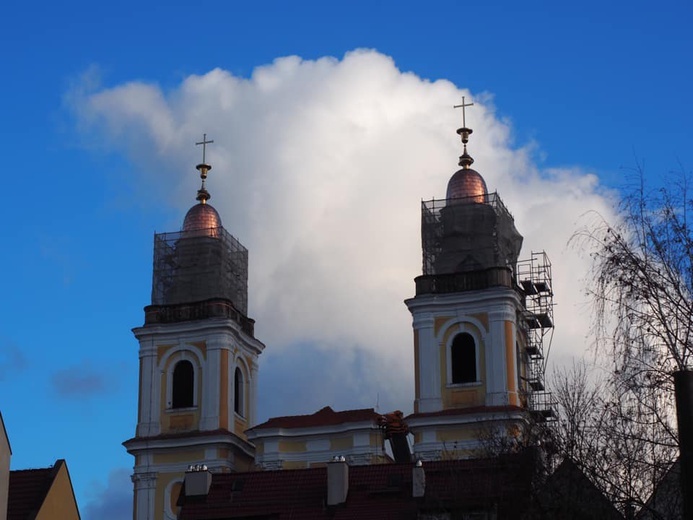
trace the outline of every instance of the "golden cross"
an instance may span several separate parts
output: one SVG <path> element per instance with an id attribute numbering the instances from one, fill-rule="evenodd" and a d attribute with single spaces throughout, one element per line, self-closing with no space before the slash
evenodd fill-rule
<path id="1" fill-rule="evenodd" d="M 206 134 L 207 133 L 203 134 L 203 139 L 201 142 L 197 142 L 194 144 L 198 145 L 202 145 L 203 147 L 203 153 L 202 164 L 206 164 L 206 144 L 210 144 L 215 142 L 212 140 L 206 140 Z"/>
<path id="2" fill-rule="evenodd" d="M 466 128 L 466 107 L 475 105 L 473 104 L 475 103 L 465 103 L 465 96 L 462 96 L 462 104 L 452 106 L 455 108 L 462 108 L 463 112 L 463 128 Z"/>

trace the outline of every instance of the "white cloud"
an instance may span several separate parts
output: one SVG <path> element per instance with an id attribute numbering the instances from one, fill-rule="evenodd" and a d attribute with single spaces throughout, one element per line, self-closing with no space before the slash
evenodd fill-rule
<path id="1" fill-rule="evenodd" d="M 192 145 L 205 131 L 215 142 L 207 151 L 213 168 L 207 185 L 226 228 L 250 249 L 250 315 L 257 320 L 256 333 L 268 346 L 264 357 L 272 357 L 275 371 L 282 352 L 306 343 L 305 373 L 295 384 L 310 385 L 312 373 L 333 371 L 348 354 L 369 358 L 367 373 L 353 375 L 363 397 L 389 393 L 404 411 L 411 408 L 413 366 L 410 316 L 402 301 L 414 294 L 413 278 L 421 272 L 419 200 L 445 196 L 447 180 L 454 173 L 461 146 L 455 132 L 461 117 L 451 106 L 470 93 L 446 81 L 431 82 L 398 70 L 391 58 L 370 50 L 357 50 L 338 60 L 330 57 L 308 62 L 292 55 L 256 69 L 250 78 L 241 78 L 221 69 L 186 78 L 178 87 L 166 92 L 153 84 L 131 83 L 92 91 L 72 98 L 80 121 L 112 148 L 127 154 L 140 171 L 129 181 L 157 182 L 158 198 L 179 207 L 180 221 L 193 202 L 198 185 L 193 173 L 200 154 Z M 475 129 L 468 148 L 490 189 L 499 191 L 525 238 L 524 257 L 532 250 L 546 250 L 553 259 L 557 306 L 554 351 L 559 357 L 585 350 L 589 316 L 576 310 L 583 298 L 580 281 L 586 271 L 586 261 L 565 247 L 580 214 L 591 208 L 608 215 L 610 206 L 595 177 L 576 167 L 541 171 L 532 163 L 532 144 L 520 149 L 512 145 L 512 128 L 494 113 L 489 94 L 479 93 L 466 121 Z M 328 353 L 317 367 L 309 354 L 314 348 Z M 328 402 L 306 402 L 307 413 Z M 292 351 L 287 367 L 299 366 Z"/>

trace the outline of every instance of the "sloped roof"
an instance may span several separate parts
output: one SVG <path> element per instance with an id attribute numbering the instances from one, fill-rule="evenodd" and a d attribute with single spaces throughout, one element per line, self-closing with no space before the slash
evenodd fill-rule
<path id="1" fill-rule="evenodd" d="M 349 489 L 346 503 L 337 506 L 327 507 L 325 501 L 327 494 L 327 471 L 325 467 L 297 470 L 263 471 L 240 473 L 214 474 L 209 494 L 204 497 L 185 497 L 183 489 L 179 503 L 182 507 L 178 520 L 258 518 L 314 520 L 321 519 L 399 520 L 416 519 L 419 512 L 429 511 L 491 509 L 498 510 L 498 518 L 514 518 L 528 507 L 533 470 L 532 454 L 525 453 L 492 459 L 441 461 L 424 463 L 426 478 L 426 492 L 423 498 L 412 498 L 412 464 L 386 464 L 349 467 Z"/>
<path id="2" fill-rule="evenodd" d="M 638 513 L 636 517 L 637 520 L 652 520 L 660 518 L 683 518 L 683 499 L 681 487 L 681 458 L 672 463 L 667 471 L 657 484 L 654 490 L 644 506 Z"/>
<path id="3" fill-rule="evenodd" d="M 380 416 L 373 408 L 363 409 L 346 410 L 338 412 L 327 406 L 310 415 L 300 415 L 277 417 L 271 418 L 267 421 L 252 428 L 251 432 L 259 429 L 276 428 L 290 429 L 299 428 L 306 428 L 324 426 L 330 426 L 348 423 L 368 421 L 376 421 Z"/>
<path id="4" fill-rule="evenodd" d="M 7 520 L 32 520 L 39 511 L 50 488 L 59 470 L 61 464 L 66 462 L 60 458 L 53 467 L 37 469 L 18 470 L 10 471 Z"/>
<path id="5" fill-rule="evenodd" d="M 566 457 L 538 492 L 538 506 L 544 515 L 542 518 L 557 518 L 575 520 L 590 520 L 594 519 L 607 520 L 622 520 L 623 516 L 576 465 L 571 459 Z"/>

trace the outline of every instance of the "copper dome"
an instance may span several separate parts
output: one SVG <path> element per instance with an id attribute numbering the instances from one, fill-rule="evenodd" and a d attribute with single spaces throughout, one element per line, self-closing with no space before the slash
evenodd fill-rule
<path id="1" fill-rule="evenodd" d="M 220 217 L 217 211 L 209 204 L 200 203 L 193 206 L 187 213 L 185 217 L 182 230 L 188 232 L 193 231 L 208 230 L 209 236 L 218 236 L 218 230 L 222 225 Z"/>
<path id="2" fill-rule="evenodd" d="M 448 184 L 446 199 L 470 198 L 470 202 L 484 203 L 486 201 L 487 189 L 486 184 L 483 178 L 477 171 L 468 168 L 464 168 L 457 171 L 451 178 Z"/>

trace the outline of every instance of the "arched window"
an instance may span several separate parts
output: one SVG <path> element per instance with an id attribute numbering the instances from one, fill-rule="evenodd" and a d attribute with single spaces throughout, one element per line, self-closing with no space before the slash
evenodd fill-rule
<path id="1" fill-rule="evenodd" d="M 457 335 L 454 339 L 451 348 L 451 367 L 452 383 L 457 384 L 477 382 L 476 351 L 475 341 L 471 335 L 467 333 L 463 333 Z"/>
<path id="2" fill-rule="evenodd" d="M 242 416 L 244 415 L 244 408 L 243 403 L 244 397 L 243 386 L 243 375 L 241 369 L 238 367 L 236 367 L 234 375 L 234 412 Z"/>
<path id="3" fill-rule="evenodd" d="M 184 408 L 194 406 L 194 369 L 192 363 L 186 360 L 181 360 L 175 366 L 173 371 L 172 388 L 172 397 L 171 408 Z"/>

